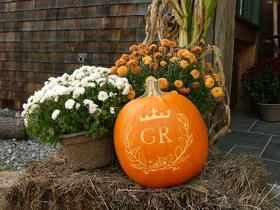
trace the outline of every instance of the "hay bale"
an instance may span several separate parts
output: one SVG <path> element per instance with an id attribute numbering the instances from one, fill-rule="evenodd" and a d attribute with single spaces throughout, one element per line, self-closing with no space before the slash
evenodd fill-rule
<path id="1" fill-rule="evenodd" d="M 49 160 L 44 162 L 38 162 L 29 168 L 28 173 L 20 182 L 6 193 L 6 209 L 21 210 L 28 210 L 32 209 L 41 210 L 50 210 L 75 209 L 79 210 L 92 209 L 189 209 L 272 209 L 277 205 L 270 187 L 266 183 L 266 172 L 262 163 L 256 157 L 250 156 L 224 156 L 220 154 L 211 154 L 204 170 L 200 175 L 188 183 L 170 188 L 154 189 L 143 187 L 129 180 L 117 163 L 111 165 L 105 168 L 92 171 L 87 171 L 75 172 L 71 171 L 68 165 L 62 161 Z"/>

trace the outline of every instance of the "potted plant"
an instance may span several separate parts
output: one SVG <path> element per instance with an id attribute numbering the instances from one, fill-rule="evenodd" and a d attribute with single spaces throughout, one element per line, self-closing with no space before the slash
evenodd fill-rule
<path id="1" fill-rule="evenodd" d="M 152 76 L 158 79 L 161 90 L 166 92 L 174 90 L 188 98 L 194 103 L 204 117 L 204 118 L 213 111 L 215 105 L 223 98 L 224 93 L 220 85 L 220 76 L 214 67 L 209 63 L 205 62 L 201 59 L 203 50 L 199 46 L 195 46 L 191 49 L 182 48 L 178 48 L 176 42 L 166 39 L 162 39 L 159 44 L 145 45 L 146 44 L 134 45 L 130 47 L 131 54 L 124 54 L 116 61 L 115 66 L 111 67 L 111 72 L 121 77 L 126 77 L 134 89 L 134 97 L 143 95 L 145 91 L 145 80 L 148 76 Z"/>
<path id="2" fill-rule="evenodd" d="M 246 70 L 246 71 L 242 76 L 242 84 L 244 89 L 246 93 L 252 97 L 254 103 L 257 103 L 259 108 L 261 120 L 262 119 L 265 121 L 280 121 L 280 59 L 278 56 L 277 58 L 269 59 L 263 61 Z"/>
<path id="3" fill-rule="evenodd" d="M 23 106 L 24 110 L 22 113 L 25 123 L 27 132 L 30 136 L 36 137 L 44 143 L 56 144 L 59 142 L 62 146 L 62 151 L 68 160 L 75 169 L 87 169 L 101 167 L 111 162 L 113 153 L 113 144 L 111 136 L 112 129 L 115 118 L 121 108 L 129 98 L 127 96 L 130 91 L 130 86 L 126 78 L 121 78 L 115 75 L 109 75 L 110 69 L 92 66 L 84 66 L 76 70 L 70 75 L 64 73 L 61 77 L 53 78 L 49 78 L 42 89 L 34 93 Z"/>

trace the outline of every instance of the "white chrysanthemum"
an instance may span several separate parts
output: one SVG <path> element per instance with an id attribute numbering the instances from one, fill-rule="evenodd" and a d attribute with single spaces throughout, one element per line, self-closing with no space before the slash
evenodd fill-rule
<path id="1" fill-rule="evenodd" d="M 84 99 L 83 101 L 84 105 L 89 105 L 87 104 L 93 103 L 93 101 L 88 99 Z"/>
<path id="2" fill-rule="evenodd" d="M 75 108 L 78 109 L 79 109 L 81 105 L 79 104 L 81 103 L 76 103 Z"/>
<path id="3" fill-rule="evenodd" d="M 77 87 L 73 92 L 73 98 L 75 99 L 79 97 L 80 95 L 84 94 L 85 90 L 85 88 L 81 87 Z"/>
<path id="4" fill-rule="evenodd" d="M 122 92 L 122 95 L 127 95 L 128 94 L 130 89 L 130 85 L 126 85 Z"/>
<path id="5" fill-rule="evenodd" d="M 103 91 L 100 91 L 98 95 L 98 100 L 103 101 L 103 102 L 107 100 L 109 97 L 107 93 L 108 92 Z"/>
<path id="6" fill-rule="evenodd" d="M 110 107 L 110 112 L 111 114 L 115 114 L 115 108 L 114 107 Z"/>
<path id="7" fill-rule="evenodd" d="M 90 103 L 89 106 L 89 113 L 92 114 L 95 112 L 96 112 L 96 111 L 98 107 L 99 106 L 94 103 Z"/>
<path id="8" fill-rule="evenodd" d="M 56 109 L 57 110 L 54 110 L 51 116 L 53 120 L 56 120 L 59 114 L 60 114 L 60 110 Z"/>
<path id="9" fill-rule="evenodd" d="M 68 99 L 65 103 L 65 108 L 68 109 L 72 109 L 74 107 L 75 103 L 76 102 L 72 99 Z"/>
<path id="10" fill-rule="evenodd" d="M 94 87 L 92 88 L 96 87 L 96 84 L 92 82 L 91 82 L 87 84 L 87 87 Z"/>

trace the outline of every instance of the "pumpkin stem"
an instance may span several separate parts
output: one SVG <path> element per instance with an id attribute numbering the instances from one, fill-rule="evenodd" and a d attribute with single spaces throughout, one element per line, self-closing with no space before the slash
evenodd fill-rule
<path id="1" fill-rule="evenodd" d="M 155 77 L 151 76 L 149 76 L 148 78 L 147 76 L 146 83 L 146 89 L 145 93 L 140 97 L 143 98 L 141 97 L 151 96 L 158 96 L 164 93 L 165 92 L 162 92 L 159 86 L 158 81 Z"/>

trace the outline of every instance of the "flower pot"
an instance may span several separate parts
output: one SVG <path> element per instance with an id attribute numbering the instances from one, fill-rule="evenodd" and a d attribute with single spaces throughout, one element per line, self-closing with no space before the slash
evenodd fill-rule
<path id="1" fill-rule="evenodd" d="M 82 169 L 86 170 L 104 167 L 112 162 L 114 155 L 113 142 L 111 134 L 106 136 L 100 137 L 94 139 L 86 136 L 84 132 L 69 134 L 60 136 L 60 143 L 62 146 L 62 154 L 74 170 L 82 170 Z"/>
<path id="2" fill-rule="evenodd" d="M 275 122 L 276 121 L 280 121 L 280 104 L 272 104 L 258 103 L 259 109 L 260 118 L 265 121 Z"/>

